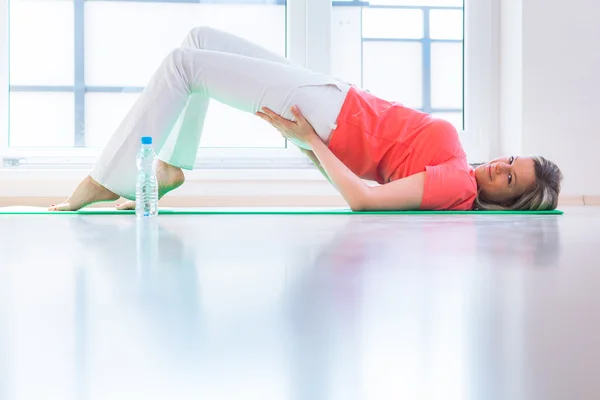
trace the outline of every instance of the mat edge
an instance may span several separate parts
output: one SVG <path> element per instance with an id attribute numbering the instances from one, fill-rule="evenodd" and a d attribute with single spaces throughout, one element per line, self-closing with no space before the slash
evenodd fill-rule
<path id="1" fill-rule="evenodd" d="M 483 215 L 564 215 L 564 211 L 560 210 L 546 211 L 448 211 L 378 211 L 356 212 L 341 210 L 317 210 L 279 211 L 259 210 L 253 211 L 245 210 L 213 210 L 161 210 L 158 215 Z M 93 210 L 87 210 L 63 212 L 41 211 L 4 211 L 0 210 L 0 215 L 134 215 L 136 211 L 123 211 L 113 210 L 95 209 Z"/>

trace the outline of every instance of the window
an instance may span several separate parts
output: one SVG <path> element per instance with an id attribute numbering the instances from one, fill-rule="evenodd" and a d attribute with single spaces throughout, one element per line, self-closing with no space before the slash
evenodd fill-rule
<path id="1" fill-rule="evenodd" d="M 396 101 L 448 120 L 462 131 L 463 124 L 463 0 L 374 0 L 367 3 L 355 1 L 339 2 L 333 13 L 334 41 L 333 74 L 357 83 L 385 99 Z"/>
<path id="2" fill-rule="evenodd" d="M 5 166 L 55 166 L 91 164 L 166 53 L 179 45 L 189 30 L 196 26 L 207 25 L 242 35 L 299 63 L 364 87 L 377 94 L 447 119 L 465 131 L 466 148 L 477 149 L 475 158 L 485 158 L 493 117 L 490 106 L 483 110 L 484 96 L 491 97 L 489 76 L 480 72 L 489 67 L 492 52 L 480 50 L 490 46 L 490 0 L 463 0 L 436 0 L 335 0 L 331 6 L 319 0 L 0 0 L 0 28 L 8 18 L 10 35 L 0 29 L 0 49 L 8 62 L 0 64 L 0 79 L 10 85 L 0 85 L 0 120 L 10 121 L 0 125 L 0 150 Z M 199 163 L 209 168 L 218 166 L 246 167 L 251 159 L 257 168 L 311 167 L 308 163 L 271 128 L 255 117 L 212 102 L 201 144 Z M 463 28 L 476 27 L 478 33 L 463 40 Z M 464 69 L 471 69 L 471 75 L 463 74 Z"/>
<path id="3" fill-rule="evenodd" d="M 14 147 L 103 147 L 164 57 L 171 49 L 179 46 L 187 33 L 195 26 L 208 25 L 240 35 L 285 56 L 286 52 L 286 23 L 285 0 L 255 0 L 232 4 L 231 0 L 213 2 L 191 1 L 166 2 L 158 0 L 117 1 L 63 0 L 10 0 L 10 103 L 9 146 Z M 207 147 L 285 147 L 285 141 L 256 117 L 229 108 L 217 102 L 212 102 L 201 144 Z M 40 69 L 40 61 L 46 64 Z"/>
<path id="4" fill-rule="evenodd" d="M 360 85 L 376 94 L 393 101 L 397 101 L 447 120 L 456 126 L 471 163 L 488 159 L 497 131 L 497 72 L 498 38 L 495 22 L 498 18 L 497 3 L 493 0 L 339 0 L 333 2 L 331 68 L 333 75 Z"/>

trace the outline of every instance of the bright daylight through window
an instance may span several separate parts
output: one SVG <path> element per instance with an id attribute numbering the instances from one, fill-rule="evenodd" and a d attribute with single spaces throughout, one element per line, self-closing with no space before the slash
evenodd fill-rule
<path id="1" fill-rule="evenodd" d="M 9 125 L 0 148 L 13 151 L 36 149 L 47 157 L 73 149 L 101 149 L 136 99 L 165 55 L 173 48 L 180 46 L 184 37 L 193 27 L 206 25 L 240 35 L 282 55 L 289 55 L 290 46 L 302 46 L 304 42 L 292 28 L 292 20 L 305 8 L 291 8 L 294 1 L 312 2 L 308 0 L 137 0 L 126 1 L 78 0 L 7 0 L 9 21 Z M 362 1 L 333 1 L 331 12 L 331 49 L 329 73 L 338 78 L 363 87 L 386 99 L 393 100 L 449 120 L 459 129 L 463 130 L 463 0 L 384 0 Z M 253 115 L 237 111 L 213 100 L 210 107 L 201 144 L 202 149 L 237 149 L 235 155 L 254 154 L 265 149 L 286 150 L 287 144 L 275 130 Z M 308 13 L 306 27 L 311 27 Z"/>

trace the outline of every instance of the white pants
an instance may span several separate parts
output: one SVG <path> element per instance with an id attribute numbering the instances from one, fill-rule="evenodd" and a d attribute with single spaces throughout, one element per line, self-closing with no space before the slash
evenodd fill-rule
<path id="1" fill-rule="evenodd" d="M 194 164 L 210 99 L 214 99 L 240 110 L 253 113 L 265 106 L 288 119 L 294 119 L 289 108 L 295 104 L 325 142 L 329 139 L 350 86 L 325 75 L 312 72 L 239 37 L 209 28 L 194 28 L 186 38 L 181 48 L 172 51 L 164 60 L 143 92 L 107 144 L 91 173 L 92 178 L 113 192 L 129 199 L 135 199 L 136 157 L 142 136 L 151 136 L 160 160 L 183 169 L 192 169 Z"/>

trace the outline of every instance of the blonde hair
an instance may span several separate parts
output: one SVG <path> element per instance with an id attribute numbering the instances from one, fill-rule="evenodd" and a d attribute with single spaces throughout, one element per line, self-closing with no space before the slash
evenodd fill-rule
<path id="1" fill-rule="evenodd" d="M 500 204 L 484 201 L 478 195 L 475 201 L 474 209 L 478 210 L 495 211 L 531 211 L 554 210 L 557 206 L 563 175 L 556 164 L 540 156 L 532 157 L 535 167 L 535 171 L 536 183 L 534 187 L 515 200 L 512 204 L 504 206 Z"/>

